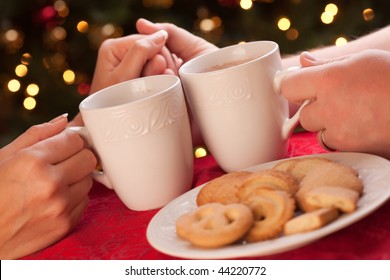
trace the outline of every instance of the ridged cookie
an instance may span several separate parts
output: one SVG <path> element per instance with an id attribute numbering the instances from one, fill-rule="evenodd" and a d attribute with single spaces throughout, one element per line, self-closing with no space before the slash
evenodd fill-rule
<path id="1" fill-rule="evenodd" d="M 296 179 L 289 173 L 284 171 L 273 169 L 268 169 L 264 170 L 261 170 L 248 175 L 240 188 L 240 192 L 249 193 L 258 188 L 267 188 L 276 189 L 288 192 L 290 194 L 295 194 L 298 190 L 299 185 Z"/>
<path id="2" fill-rule="evenodd" d="M 242 185 L 244 181 L 251 172 L 242 171 L 238 171 L 225 174 L 212 180 L 203 186 L 199 192 L 196 201 L 198 206 L 203 205 L 207 203 L 211 203 L 216 202 L 223 204 L 236 203 L 240 201 L 237 197 L 237 188 Z"/>
<path id="3" fill-rule="evenodd" d="M 295 201 L 288 192 L 272 189 L 262 188 L 264 189 L 259 189 L 251 195 L 243 197 L 241 201 L 251 209 L 254 217 L 254 223 L 244 238 L 248 242 L 256 242 L 270 239 L 278 237 L 283 231 L 284 224 L 294 216 L 295 208 Z"/>

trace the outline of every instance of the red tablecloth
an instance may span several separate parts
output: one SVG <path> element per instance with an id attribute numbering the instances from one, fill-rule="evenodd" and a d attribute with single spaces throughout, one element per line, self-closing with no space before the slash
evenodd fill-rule
<path id="1" fill-rule="evenodd" d="M 161 253 L 153 249 L 148 243 L 146 237 L 146 230 L 148 223 L 158 210 L 138 212 L 127 209 L 114 192 L 97 183 L 93 187 L 90 196 L 90 203 L 81 222 L 69 235 L 52 246 L 24 258 L 25 259 L 102 259 L 176 259 L 170 256 Z M 302 260 L 311 259 L 390 259 L 390 199 L 383 206 L 367 217 L 348 227 L 301 248 L 282 253 L 258 258 L 261 259 L 298 259 Z M 312 154 L 325 153 L 323 149 L 318 145 L 315 134 L 305 132 L 292 135 L 289 144 L 289 157 Z M 194 161 L 194 188 L 224 173 L 210 155 Z"/>

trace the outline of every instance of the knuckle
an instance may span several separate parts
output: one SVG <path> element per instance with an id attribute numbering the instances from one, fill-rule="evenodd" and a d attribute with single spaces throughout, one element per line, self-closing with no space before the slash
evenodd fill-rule
<path id="1" fill-rule="evenodd" d="M 42 176 L 42 186 L 39 191 L 41 199 L 44 201 L 51 200 L 56 197 L 57 194 L 59 189 L 60 189 L 61 181 L 57 176 L 52 176 L 46 172 L 45 176 L 46 175 L 45 177 Z"/>
<path id="2" fill-rule="evenodd" d="M 85 209 L 86 209 L 89 203 L 89 199 L 87 195 L 84 200 L 82 200 L 78 206 L 78 209 L 75 211 L 73 211 L 73 215 L 71 215 L 70 211 L 67 210 L 67 212 L 63 213 L 59 216 L 57 218 L 59 226 L 58 225 L 58 230 L 62 232 L 63 233 L 67 233 L 71 231 L 78 223 L 81 219 Z"/>
<path id="3" fill-rule="evenodd" d="M 72 221 L 68 215 L 63 215 L 65 216 L 56 217 L 56 222 L 57 226 L 56 227 L 57 235 L 61 236 L 66 234 L 70 232 L 73 229 L 75 225 Z"/>
<path id="4" fill-rule="evenodd" d="M 85 143 L 83 138 L 76 132 L 69 130 L 67 130 L 64 132 L 65 136 L 65 141 L 71 145 L 75 146 L 76 147 L 80 150 L 85 146 Z"/>
<path id="5" fill-rule="evenodd" d="M 67 215 L 68 208 L 69 202 L 62 196 L 57 196 L 56 198 L 52 199 L 51 204 L 51 210 L 50 212 L 53 217 L 57 218 L 66 217 Z"/>
<path id="6" fill-rule="evenodd" d="M 83 161 L 86 165 L 89 171 L 93 171 L 95 168 L 97 164 L 97 159 L 95 155 L 91 150 L 87 149 L 83 149 L 83 152 L 82 150 L 84 160 Z"/>
<path id="7" fill-rule="evenodd" d="M 165 28 L 163 28 L 169 32 L 173 32 L 177 29 L 179 28 L 175 25 L 171 23 L 165 23 L 164 26 L 165 24 Z"/>
<path id="8" fill-rule="evenodd" d="M 113 44 L 114 44 L 114 39 L 110 38 L 105 40 L 101 43 L 101 44 L 99 48 L 99 53 L 103 53 L 107 52 L 111 49 Z"/>
<path id="9" fill-rule="evenodd" d="M 33 125 L 25 131 L 25 134 L 29 137 L 37 139 L 38 141 L 41 140 L 42 140 L 40 135 L 42 130 L 42 125 Z"/>
<path id="10" fill-rule="evenodd" d="M 88 191 L 89 193 L 89 191 L 92 187 L 93 185 L 93 181 L 92 176 L 88 176 L 84 178 L 83 183 L 83 187 L 85 187 Z"/>
<path id="11" fill-rule="evenodd" d="M 19 152 L 18 156 L 22 159 L 24 168 L 24 174 L 28 174 L 27 177 L 34 181 L 34 185 L 38 188 L 35 190 L 37 197 L 44 201 L 53 198 L 58 190 L 61 183 L 61 178 L 53 171 L 53 166 L 46 161 L 42 152 L 38 150 L 28 149 Z"/>
<path id="12" fill-rule="evenodd" d="M 133 49 L 134 51 L 143 53 L 148 51 L 149 47 L 149 43 L 148 40 L 144 39 L 142 39 L 134 42 Z"/>
<path id="13" fill-rule="evenodd" d="M 21 158 L 22 158 L 24 166 L 26 171 L 29 171 L 35 173 L 41 170 L 45 171 L 47 167 L 47 163 L 44 158 L 44 155 L 42 151 L 38 149 L 30 148 L 32 149 L 26 149 L 19 151 L 18 150 L 17 156 Z"/>

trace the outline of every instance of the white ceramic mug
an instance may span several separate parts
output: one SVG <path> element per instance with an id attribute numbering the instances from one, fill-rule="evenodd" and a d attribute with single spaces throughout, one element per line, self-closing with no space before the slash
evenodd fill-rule
<path id="1" fill-rule="evenodd" d="M 255 165 L 285 157 L 287 150 L 287 140 L 299 121 L 299 111 L 289 120 L 288 102 L 280 93 L 280 82 L 282 78 L 290 69 L 282 71 L 281 59 L 278 45 L 271 41 L 255 41 L 231 46 L 197 57 L 187 62 L 180 68 L 179 73 L 189 105 L 200 130 L 206 145 L 222 169 L 228 172 L 239 170 Z"/>
<path id="2" fill-rule="evenodd" d="M 77 131 L 88 141 L 96 152 L 103 170 L 93 174 L 94 179 L 113 189 L 126 206 L 133 210 L 147 210 L 161 207 L 191 188 L 193 175 L 193 152 L 190 125 L 182 86 L 178 77 L 171 75 L 162 75 L 135 79 L 112 86 L 95 93 L 82 101 L 79 107 L 85 127 L 73 127 L 69 129 Z"/>

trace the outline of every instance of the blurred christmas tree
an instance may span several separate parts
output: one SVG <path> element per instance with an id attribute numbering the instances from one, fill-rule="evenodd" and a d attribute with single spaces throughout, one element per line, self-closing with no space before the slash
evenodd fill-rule
<path id="1" fill-rule="evenodd" d="M 389 24 L 390 1 L 378 0 L 347 0 L 343 1 L 297 0 L 112 0 L 17 0 L 9 1 L 1 0 L 0 7 L 0 145 L 7 143 L 31 125 L 46 121 L 67 111 L 72 118 L 78 111 L 78 105 L 88 92 L 95 64 L 98 46 L 105 39 L 135 33 L 134 23 L 140 16 L 158 22 L 172 22 L 200 36 L 221 47 L 242 41 L 263 40 L 272 40 L 277 41 L 283 54 L 291 53 L 318 46 L 345 42 L 366 33 Z"/>

